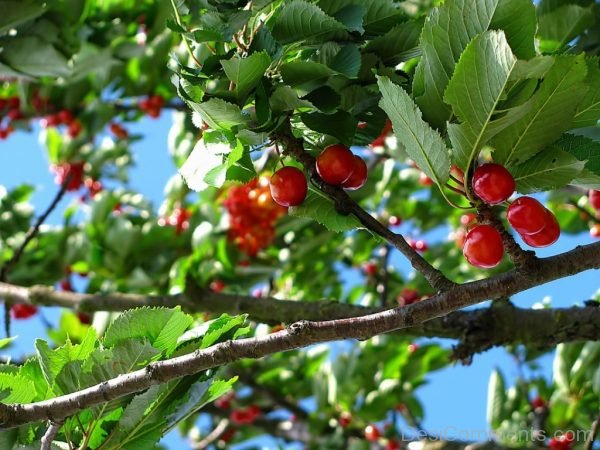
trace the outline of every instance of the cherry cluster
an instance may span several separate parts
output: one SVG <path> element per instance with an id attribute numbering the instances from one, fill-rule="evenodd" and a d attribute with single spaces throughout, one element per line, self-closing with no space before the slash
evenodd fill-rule
<path id="1" fill-rule="evenodd" d="M 538 248 L 548 246 L 556 242 L 560 235 L 560 227 L 553 213 L 533 198 L 524 196 L 517 199 L 510 204 L 507 211 L 507 217 L 510 224 L 519 234 L 527 245 Z M 477 267 L 484 268 L 492 268 L 498 265 L 502 259 L 504 252 L 502 237 L 499 231 L 489 224 L 477 224 L 469 230 L 464 240 L 463 253 L 468 262 Z M 480 166 L 475 170 L 473 177 L 473 189 L 476 195 L 484 202 L 490 205 L 495 205 L 505 202 L 515 191 L 515 180 L 506 168 L 500 164 L 488 163 Z"/>
<path id="2" fill-rule="evenodd" d="M 43 128 L 50 127 L 57 127 L 62 125 L 66 126 L 68 136 L 74 139 L 79 136 L 83 128 L 81 122 L 74 117 L 73 113 L 70 110 L 64 109 L 56 113 L 48 115 L 41 119 L 40 124 Z"/>
<path id="3" fill-rule="evenodd" d="M 5 139 L 15 130 L 11 122 L 22 118 L 22 113 L 20 109 L 20 100 L 18 96 L 11 96 L 13 97 L 0 98 L 0 122 L 3 117 L 6 117 L 8 119 L 8 123 L 4 126 L 0 126 L 0 141 Z"/>
<path id="4" fill-rule="evenodd" d="M 158 223 L 159 226 L 173 226 L 175 229 L 175 234 L 179 235 L 189 228 L 189 220 L 191 216 L 191 212 L 182 206 L 178 204 L 172 211 L 169 215 L 159 218 Z"/>
<path id="5" fill-rule="evenodd" d="M 164 97 L 154 94 L 156 95 L 151 95 L 144 99 L 140 101 L 138 105 L 140 109 L 144 112 L 149 116 L 153 118 L 158 118 L 165 103 Z"/>
<path id="6" fill-rule="evenodd" d="M 232 242 L 243 252 L 252 257 L 271 243 L 275 235 L 275 224 L 278 218 L 285 214 L 286 209 L 274 202 L 269 190 L 269 178 L 264 175 L 245 184 L 231 187 L 226 198 L 223 203 L 229 214 L 230 218 L 229 222 L 228 239 Z M 271 187 L 273 182 L 274 174 L 271 178 Z M 305 183 L 304 175 L 300 172 Z M 299 170 L 291 167 L 289 169 Z"/>

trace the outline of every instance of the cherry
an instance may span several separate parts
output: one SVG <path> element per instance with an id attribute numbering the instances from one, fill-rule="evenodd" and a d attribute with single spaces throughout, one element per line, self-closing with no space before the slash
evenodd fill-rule
<path id="1" fill-rule="evenodd" d="M 126 129 L 118 123 L 112 122 L 109 127 L 112 134 L 119 139 L 127 139 L 128 137 L 128 133 Z"/>
<path id="2" fill-rule="evenodd" d="M 385 450 L 400 450 L 400 445 L 397 440 L 391 439 L 390 439 L 386 445 Z"/>
<path id="3" fill-rule="evenodd" d="M 219 441 L 226 443 L 230 442 L 234 437 L 236 433 L 236 429 L 234 428 L 227 428 L 219 437 Z"/>
<path id="4" fill-rule="evenodd" d="M 402 219 L 397 216 L 390 216 L 388 220 L 388 222 L 389 226 L 396 227 L 401 225 L 402 223 Z"/>
<path id="5" fill-rule="evenodd" d="M 475 194 L 485 202 L 491 205 L 501 203 L 509 198 L 515 190 L 515 183 L 514 179 L 508 170 L 503 165 L 492 163 L 486 163 L 476 169 L 473 178 L 473 187 Z"/>
<path id="6" fill-rule="evenodd" d="M 15 110 L 20 108 L 20 98 L 17 96 L 13 96 L 15 97 L 11 97 L 6 100 L 8 108 L 12 110 Z"/>
<path id="7" fill-rule="evenodd" d="M 546 223 L 546 209 L 539 201 L 530 197 L 524 196 L 517 199 L 511 203 L 507 210 L 507 218 L 512 227 L 520 234 L 530 235 L 540 232 Z"/>
<path id="8" fill-rule="evenodd" d="M 549 442 L 549 450 L 570 450 L 572 446 L 574 440 L 574 436 L 572 432 L 568 432 L 558 437 L 553 437 Z"/>
<path id="9" fill-rule="evenodd" d="M 468 262 L 476 267 L 483 268 L 492 268 L 498 265 L 502 259 L 504 251 L 502 239 L 500 234 L 493 226 L 485 225 L 478 225 L 469 232 L 466 237 L 463 249 L 463 253 Z"/>
<path id="10" fill-rule="evenodd" d="M 88 189 L 91 197 L 94 198 L 97 194 L 103 190 L 103 186 L 101 182 L 99 180 L 95 180 L 92 178 L 86 178 L 84 183 L 85 185 Z"/>
<path id="11" fill-rule="evenodd" d="M 78 320 L 79 320 L 81 324 L 87 325 L 91 325 L 92 321 L 92 316 L 88 314 L 80 312 L 78 313 L 77 314 Z"/>
<path id="12" fill-rule="evenodd" d="M 411 247 L 415 250 L 419 252 L 425 252 L 428 248 L 428 246 L 426 242 L 422 240 L 417 240 L 407 239 L 407 241 Z"/>
<path id="13" fill-rule="evenodd" d="M 600 224 L 594 224 L 590 229 L 590 233 L 591 237 L 598 238 L 600 238 Z"/>
<path id="14" fill-rule="evenodd" d="M 417 290 L 409 288 L 403 288 L 400 294 L 397 298 L 397 301 L 400 306 L 404 306 L 409 305 L 416 302 L 420 299 L 420 295 Z"/>
<path id="15" fill-rule="evenodd" d="M 376 263 L 371 261 L 364 263 L 362 267 L 363 272 L 368 276 L 373 276 L 377 273 L 378 269 L 378 267 Z"/>
<path id="16" fill-rule="evenodd" d="M 450 170 L 450 174 L 457 180 L 462 184 L 463 182 L 464 184 L 464 171 L 456 165 L 452 165 Z"/>
<path id="17" fill-rule="evenodd" d="M 521 235 L 524 242 L 531 247 L 540 248 L 549 246 L 556 242 L 560 236 L 560 227 L 556 218 L 552 212 L 546 209 L 545 225 L 538 233 L 527 235 Z"/>
<path id="18" fill-rule="evenodd" d="M 287 166 L 280 169 L 273 174 L 269 182 L 271 196 L 276 203 L 284 207 L 296 206 L 301 204 L 305 200 L 308 188 L 306 178 L 303 172 L 297 167 Z"/>
<path id="19" fill-rule="evenodd" d="M 343 428 L 346 428 L 351 424 L 352 420 L 352 416 L 350 412 L 345 411 L 340 414 L 340 416 L 338 420 L 339 425 Z"/>
<path id="20" fill-rule="evenodd" d="M 71 111 L 65 109 L 63 110 L 62 110 L 56 115 L 59 122 L 68 125 L 72 123 L 75 119 Z"/>
<path id="21" fill-rule="evenodd" d="M 408 345 L 407 349 L 409 354 L 411 354 L 415 353 L 418 349 L 419 348 L 418 344 L 412 343 Z"/>
<path id="22" fill-rule="evenodd" d="M 7 128 L 0 128 L 0 140 L 3 140 L 7 139 L 10 133 L 9 129 Z"/>
<path id="23" fill-rule="evenodd" d="M 354 155 L 349 148 L 341 144 L 329 145 L 317 158 L 316 163 L 316 169 L 320 177 L 327 183 L 334 185 L 340 185 L 347 181 L 351 176 L 355 167 Z"/>
<path id="24" fill-rule="evenodd" d="M 7 113 L 7 117 L 12 121 L 20 120 L 20 119 L 24 118 L 24 116 L 22 112 L 18 109 L 10 109 Z"/>
<path id="25" fill-rule="evenodd" d="M 230 415 L 230 419 L 234 424 L 241 425 L 250 424 L 254 422 L 262 413 L 261 409 L 257 405 L 253 405 L 243 408 L 233 411 Z"/>
<path id="26" fill-rule="evenodd" d="M 53 114 L 47 116 L 40 121 L 40 125 L 45 128 L 52 127 L 56 127 L 60 124 L 60 120 L 58 116 Z"/>
<path id="27" fill-rule="evenodd" d="M 74 139 L 74 138 L 78 137 L 82 130 L 82 123 L 77 120 L 75 120 L 68 124 L 67 133 L 70 137 Z"/>
<path id="28" fill-rule="evenodd" d="M 427 187 L 431 186 L 433 184 L 433 180 L 423 172 L 420 172 L 419 177 L 418 183 L 422 186 Z"/>
<path id="29" fill-rule="evenodd" d="M 377 441 L 381 436 L 380 430 L 374 425 L 370 424 L 365 427 L 364 432 L 365 438 L 369 441 Z"/>
<path id="30" fill-rule="evenodd" d="M 226 285 L 223 281 L 219 280 L 215 280 L 211 282 L 209 288 L 210 286 L 211 291 L 216 292 L 214 293 L 219 293 L 223 291 L 225 289 Z"/>
<path id="31" fill-rule="evenodd" d="M 63 291 L 67 292 L 71 292 L 73 291 L 73 287 L 69 279 L 68 278 L 64 278 L 66 279 L 61 280 L 59 284 L 60 289 Z"/>
<path id="32" fill-rule="evenodd" d="M 11 316 L 15 319 L 27 319 L 33 316 L 37 313 L 37 307 L 33 305 L 23 304 L 14 304 L 11 308 Z"/>
<path id="33" fill-rule="evenodd" d="M 231 405 L 231 401 L 235 398 L 235 391 L 231 390 L 220 397 L 214 401 L 214 405 L 218 408 L 223 409 L 229 409 Z"/>
<path id="34" fill-rule="evenodd" d="M 392 130 L 392 123 L 390 119 L 386 119 L 386 122 L 379 136 L 372 141 L 369 145 L 372 147 L 384 146 L 386 137 L 389 135 Z"/>
<path id="35" fill-rule="evenodd" d="M 531 401 L 531 405 L 532 409 L 544 408 L 546 405 L 546 401 L 545 403 L 544 399 L 539 396 L 537 396 Z"/>
<path id="36" fill-rule="evenodd" d="M 356 190 L 362 187 L 366 183 L 368 174 L 368 170 L 367 166 L 365 162 L 361 157 L 354 155 L 354 167 L 353 171 L 351 175 L 346 181 L 342 183 L 342 187 L 349 190 Z"/>
<path id="37" fill-rule="evenodd" d="M 76 191 L 83 185 L 84 162 L 68 162 L 57 165 L 52 165 L 51 170 L 55 175 L 55 184 L 62 185 L 69 176 L 71 177 L 67 186 L 67 191 Z"/>
<path id="38" fill-rule="evenodd" d="M 474 222 L 475 222 L 477 218 L 476 214 L 472 213 L 464 213 L 460 218 L 460 223 L 466 228 Z"/>
<path id="39" fill-rule="evenodd" d="M 588 196 L 589 194 L 589 201 L 591 205 L 596 211 L 600 211 L 600 190 L 590 190 Z"/>

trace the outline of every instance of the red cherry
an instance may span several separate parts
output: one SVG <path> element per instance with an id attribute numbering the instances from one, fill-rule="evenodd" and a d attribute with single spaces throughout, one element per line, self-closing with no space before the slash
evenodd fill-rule
<path id="1" fill-rule="evenodd" d="M 366 262 L 363 266 L 362 268 L 364 272 L 367 276 L 373 276 L 377 273 L 378 269 L 378 267 L 376 263 L 372 262 Z"/>
<path id="2" fill-rule="evenodd" d="M 347 181 L 351 176 L 354 170 L 355 164 L 354 156 L 348 147 L 341 144 L 329 145 L 317 158 L 316 163 L 316 168 L 319 175 L 325 182 L 334 185 L 340 185 Z"/>
<path id="3" fill-rule="evenodd" d="M 24 118 L 24 116 L 22 112 L 18 109 L 10 109 L 7 113 L 7 117 L 12 121 L 20 120 L 20 119 Z"/>
<path id="4" fill-rule="evenodd" d="M 14 110 L 19 109 L 20 105 L 20 99 L 18 96 L 14 96 L 7 99 L 7 104 L 8 108 Z"/>
<path id="5" fill-rule="evenodd" d="M 0 140 L 6 140 L 9 135 L 9 130 L 6 128 L 0 128 Z"/>
<path id="6" fill-rule="evenodd" d="M 540 408 L 542 408 L 546 406 L 546 401 L 545 403 L 544 399 L 539 396 L 536 396 L 531 402 L 531 406 L 533 410 Z"/>
<path id="7" fill-rule="evenodd" d="M 76 314 L 80 322 L 81 323 L 85 325 L 91 325 L 92 321 L 92 316 L 88 314 L 80 312 Z"/>
<path id="8" fill-rule="evenodd" d="M 412 343 L 408 345 L 407 349 L 409 353 L 410 354 L 411 354 L 415 353 L 418 349 L 419 348 L 418 344 Z"/>
<path id="9" fill-rule="evenodd" d="M 37 307 L 33 305 L 23 304 L 14 304 L 11 308 L 11 316 L 15 319 L 27 319 L 33 316 L 37 313 Z"/>
<path id="10" fill-rule="evenodd" d="M 354 155 L 354 168 L 352 173 L 350 177 L 342 184 L 343 188 L 350 190 L 355 190 L 361 188 L 366 183 L 368 174 L 368 169 L 366 163 L 361 157 Z"/>
<path id="11" fill-rule="evenodd" d="M 4 98 L 0 98 L 0 110 L 6 109 L 8 104 L 8 100 Z"/>
<path id="12" fill-rule="evenodd" d="M 386 119 L 386 122 L 379 136 L 372 141 L 369 145 L 373 147 L 384 146 L 386 137 L 391 133 L 392 129 L 392 122 L 388 119 Z"/>
<path id="13" fill-rule="evenodd" d="M 589 201 L 591 205 L 596 211 L 600 211 L 600 190 L 590 190 L 588 196 L 589 194 Z"/>
<path id="14" fill-rule="evenodd" d="M 211 282 L 209 287 L 213 292 L 218 293 L 222 292 L 225 289 L 226 285 L 223 281 L 219 280 L 215 280 Z"/>
<path id="15" fill-rule="evenodd" d="M 364 432 L 365 438 L 369 441 L 377 441 L 381 436 L 380 430 L 374 425 L 370 424 L 365 427 Z"/>
<path id="16" fill-rule="evenodd" d="M 402 219 L 397 216 L 390 216 L 388 220 L 388 224 L 393 227 L 400 226 L 402 222 Z"/>
<path id="17" fill-rule="evenodd" d="M 158 95 L 154 95 L 150 96 L 148 100 L 149 100 L 150 104 L 153 108 L 160 109 L 164 106 L 165 102 L 164 98 L 162 96 Z"/>
<path id="18" fill-rule="evenodd" d="M 128 133 L 126 129 L 122 126 L 120 124 L 112 122 L 109 127 L 112 134 L 119 139 L 127 139 L 128 137 Z"/>
<path id="19" fill-rule="evenodd" d="M 400 306 L 404 306 L 409 305 L 416 302 L 420 299 L 420 295 L 417 290 L 409 288 L 403 288 L 400 294 L 397 298 L 397 301 Z"/>
<path id="20" fill-rule="evenodd" d="M 68 125 L 67 132 L 69 136 L 70 137 L 74 139 L 74 138 L 78 137 L 82 130 L 82 124 L 78 120 L 74 120 Z"/>
<path id="21" fill-rule="evenodd" d="M 71 111 L 64 109 L 66 110 L 62 110 L 57 114 L 57 118 L 61 124 L 62 123 L 68 125 L 74 120 L 74 117 Z"/>
<path id="22" fill-rule="evenodd" d="M 55 175 L 55 183 L 59 185 L 63 184 L 70 174 L 70 180 L 67 186 L 67 191 L 76 191 L 83 185 L 84 162 L 74 162 L 72 163 L 64 163 L 57 165 L 52 165 L 51 170 Z"/>
<path id="23" fill-rule="evenodd" d="M 53 114 L 50 114 L 44 118 L 40 121 L 40 125 L 45 128 L 50 127 L 55 127 L 59 125 L 60 121 L 57 115 Z"/>
<path id="24" fill-rule="evenodd" d="M 287 166 L 280 169 L 272 175 L 269 183 L 271 196 L 276 203 L 282 206 L 287 207 L 300 205 L 306 198 L 308 186 L 306 178 L 303 172 L 297 167 Z"/>
<path id="25" fill-rule="evenodd" d="M 464 171 L 456 165 L 452 165 L 449 173 L 461 183 L 464 183 Z"/>
<path id="26" fill-rule="evenodd" d="M 530 235 L 540 232 L 546 223 L 546 209 L 539 201 L 530 197 L 524 196 L 517 199 L 511 203 L 507 210 L 507 218 L 512 227 L 520 234 Z"/>
<path id="27" fill-rule="evenodd" d="M 463 253 L 468 262 L 476 267 L 483 268 L 492 268 L 498 265 L 502 259 L 504 251 L 502 239 L 500 233 L 493 227 L 489 225 L 477 225 L 466 236 L 463 249 Z"/>
<path id="28" fill-rule="evenodd" d="M 340 414 L 340 416 L 338 420 L 339 425 L 343 428 L 347 428 L 350 425 L 352 421 L 352 417 L 351 413 L 345 411 Z"/>
<path id="29" fill-rule="evenodd" d="M 560 227 L 556 218 L 552 212 L 546 209 L 546 213 L 545 224 L 541 231 L 537 233 L 529 235 L 521 235 L 524 242 L 531 247 L 540 248 L 549 246 L 556 242 L 560 236 Z"/>
<path id="30" fill-rule="evenodd" d="M 600 238 L 600 224 L 594 224 L 590 229 L 590 233 L 591 237 L 598 238 Z"/>
<path id="31" fill-rule="evenodd" d="M 419 177 L 418 183 L 422 186 L 427 187 L 431 186 L 433 184 L 433 180 L 423 172 L 420 172 Z"/>
<path id="32" fill-rule="evenodd" d="M 400 445 L 396 440 L 392 439 L 390 439 L 386 445 L 385 450 L 400 450 Z"/>
<path id="33" fill-rule="evenodd" d="M 84 183 L 85 185 L 88 189 L 91 197 L 94 198 L 97 194 L 103 190 L 103 186 L 101 182 L 92 178 L 86 178 Z"/>
<path id="34" fill-rule="evenodd" d="M 515 183 L 514 179 L 508 170 L 503 165 L 492 163 L 488 163 L 478 167 L 475 171 L 473 178 L 473 189 L 477 196 L 490 205 L 501 203 L 509 198 L 515 190 Z"/>
<path id="35" fill-rule="evenodd" d="M 416 240 L 408 239 L 407 241 L 411 247 L 412 248 L 417 251 L 421 252 L 425 252 L 428 248 L 428 246 L 426 242 L 422 240 Z"/>
<path id="36" fill-rule="evenodd" d="M 69 279 L 64 279 L 60 281 L 59 285 L 61 290 L 67 292 L 71 292 L 74 290 L 73 289 L 72 285 Z"/>
<path id="37" fill-rule="evenodd" d="M 460 222 L 464 227 L 468 227 L 471 224 L 476 221 L 477 217 L 476 214 L 472 213 L 465 213 L 467 214 L 463 214 L 460 218 Z"/>

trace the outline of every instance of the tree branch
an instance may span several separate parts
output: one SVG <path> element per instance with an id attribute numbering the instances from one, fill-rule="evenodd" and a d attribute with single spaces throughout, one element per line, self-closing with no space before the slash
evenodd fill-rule
<path id="1" fill-rule="evenodd" d="M 455 284 L 444 276 L 441 272 L 428 263 L 424 258 L 409 245 L 402 235 L 393 232 L 373 217 L 361 207 L 340 187 L 327 184 L 321 179 L 316 171 L 315 158 L 305 151 L 303 140 L 293 135 L 289 118 L 281 126 L 279 130 L 272 135 L 272 139 L 283 144 L 285 148 L 285 153 L 290 155 L 303 164 L 306 171 L 319 187 L 325 193 L 334 201 L 337 211 L 343 214 L 353 214 L 361 223 L 364 227 L 383 238 L 401 252 L 409 261 L 415 270 L 422 274 L 437 292 L 449 289 Z"/>
<path id="2" fill-rule="evenodd" d="M 41 445 L 40 450 L 51 450 L 53 440 L 60 429 L 62 425 L 62 422 L 49 422 L 49 426 L 41 440 Z"/>
<path id="3" fill-rule="evenodd" d="M 0 404 L 0 427 L 8 428 L 40 420 L 60 420 L 86 408 L 147 389 L 151 386 L 233 362 L 245 358 L 257 359 L 276 353 L 295 349 L 318 343 L 346 339 L 366 339 L 376 335 L 413 326 L 485 300 L 508 296 L 559 278 L 563 278 L 586 270 L 600 268 L 600 243 L 577 247 L 573 250 L 550 258 L 540 259 L 538 265 L 525 275 L 515 270 L 486 279 L 463 284 L 423 301 L 407 306 L 370 314 L 362 317 L 313 322 L 305 320 L 294 323 L 285 330 L 265 336 L 228 341 L 178 357 L 151 363 L 145 368 L 119 376 L 83 390 L 47 400 L 29 404 Z"/>

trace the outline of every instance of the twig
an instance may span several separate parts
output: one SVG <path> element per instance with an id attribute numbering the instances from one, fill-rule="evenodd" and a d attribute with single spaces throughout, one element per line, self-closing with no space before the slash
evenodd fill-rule
<path id="1" fill-rule="evenodd" d="M 53 440 L 61 427 L 63 423 L 61 422 L 50 422 L 49 426 L 41 440 L 41 445 L 40 450 L 51 450 Z"/>
<path id="2" fill-rule="evenodd" d="M 600 243 L 583 246 L 550 258 L 542 259 L 527 275 L 515 270 L 489 278 L 460 285 L 417 303 L 361 317 L 318 322 L 300 321 L 290 325 L 287 329 L 264 336 L 228 341 L 178 357 L 151 363 L 145 368 L 121 375 L 77 392 L 30 404 L 0 404 L 0 427 L 9 428 L 36 421 L 49 419 L 58 420 L 70 416 L 83 409 L 144 390 L 151 386 L 220 366 L 245 358 L 258 359 L 275 353 L 293 350 L 315 344 L 344 339 L 367 339 L 376 335 L 413 326 L 489 299 L 512 295 L 538 285 L 587 270 L 600 268 Z"/>
<path id="3" fill-rule="evenodd" d="M 381 248 L 380 263 L 379 274 L 377 288 L 379 294 L 380 304 L 382 308 L 388 306 L 389 277 L 389 272 L 388 268 L 391 249 L 391 245 L 386 245 Z"/>
<path id="4" fill-rule="evenodd" d="M 585 450 L 592 450 L 593 444 L 597 437 L 600 430 L 600 413 L 599 413 L 595 421 L 593 422 L 591 430 L 587 440 L 586 441 L 584 447 Z"/>
<path id="5" fill-rule="evenodd" d="M 382 224 L 356 203 L 342 188 L 324 183 L 317 173 L 315 166 L 315 158 L 305 151 L 303 140 L 295 137 L 292 132 L 290 120 L 284 121 L 279 130 L 272 135 L 273 139 L 283 144 L 287 153 L 303 164 L 305 169 L 317 186 L 334 201 L 337 210 L 342 214 L 352 214 L 359 220 L 364 227 L 381 237 L 400 251 L 408 259 L 415 270 L 421 273 L 436 291 L 441 292 L 456 285 L 448 279 L 438 270 L 429 263 L 407 243 L 403 236 L 395 233 Z"/>
<path id="6" fill-rule="evenodd" d="M 0 282 L 6 281 L 10 271 L 18 262 L 22 256 L 26 248 L 38 233 L 40 228 L 47 218 L 60 202 L 64 195 L 70 182 L 72 175 L 73 174 L 69 173 L 51 203 L 43 213 L 37 220 L 33 226 L 28 230 L 22 243 L 17 249 L 9 260 L 4 264 L 0 270 Z M 6 337 L 10 337 L 10 310 L 12 305 L 9 299 L 5 299 L 4 309 L 5 329 Z"/>
<path id="7" fill-rule="evenodd" d="M 207 448 L 220 438 L 226 430 L 229 424 L 229 420 L 224 418 L 220 420 L 216 427 L 207 435 L 201 440 L 191 444 L 191 448 L 195 450 L 203 450 Z"/>

